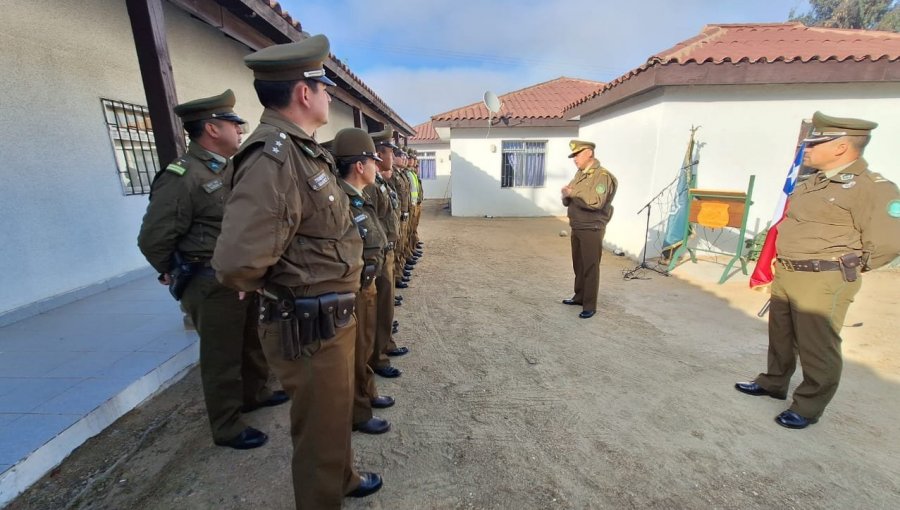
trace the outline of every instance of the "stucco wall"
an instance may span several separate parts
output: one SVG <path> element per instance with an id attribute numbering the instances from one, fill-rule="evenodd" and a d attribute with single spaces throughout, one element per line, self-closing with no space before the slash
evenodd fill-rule
<path id="1" fill-rule="evenodd" d="M 691 125 L 701 126 L 696 136 L 702 144 L 699 160 L 698 188 L 745 190 L 751 173 L 757 175 L 748 227 L 751 234 L 764 228 L 771 217 L 793 155 L 802 120 L 817 110 L 833 115 L 866 118 L 881 123 L 864 155 L 871 166 L 895 182 L 900 181 L 900 169 L 887 152 L 900 136 L 900 119 L 888 113 L 900 111 L 900 84 L 835 84 L 831 85 L 778 85 L 756 86 L 677 87 L 639 97 L 582 119 L 579 137 L 598 142 L 598 158 L 619 178 L 620 188 L 615 201 L 616 213 L 607 230 L 606 241 L 608 247 L 621 247 L 632 257 L 639 258 L 644 244 L 645 216 L 634 213 L 675 177 L 682 163 Z M 666 212 L 653 210 L 648 257 L 658 254 L 658 242 L 664 233 Z M 726 233 L 717 244 L 733 249 L 733 234 Z M 715 244 L 718 232 L 703 233 L 701 241 Z"/>
<path id="2" fill-rule="evenodd" d="M 354 126 L 353 112 L 352 108 L 339 100 L 333 99 L 330 105 L 329 116 L 329 122 L 317 130 L 315 134 L 315 139 L 320 142 L 326 142 L 334 139 L 337 132 L 341 129 Z"/>
<path id="3" fill-rule="evenodd" d="M 426 199 L 440 199 L 449 198 L 451 194 L 450 186 L 451 170 L 451 152 L 449 143 L 417 143 L 409 145 L 419 151 L 431 151 L 435 152 L 436 169 L 436 178 L 433 180 L 423 180 L 423 187 Z"/>
<path id="4" fill-rule="evenodd" d="M 550 216 L 566 214 L 561 202 L 559 190 L 570 180 L 575 171 L 572 162 L 568 157 L 568 141 L 577 135 L 577 128 L 492 128 L 489 133 L 483 128 L 452 129 L 450 139 L 452 177 L 451 181 L 452 211 L 453 216 Z M 545 185 L 539 188 L 501 188 L 501 160 L 503 140 L 547 140 L 545 158 Z"/>
<path id="5" fill-rule="evenodd" d="M 117 176 L 114 154 L 106 127 L 101 97 L 146 105 L 125 2 L 114 0 L 85 0 L 73 2 L 45 1 L 5 2 L 0 20 L 0 153 L 4 155 L 0 170 L 0 218 L 0 273 L 6 274 L 4 292 L 0 294 L 0 314 L 33 302 L 93 284 L 147 265 L 136 246 L 136 237 L 147 203 L 147 196 L 124 196 Z M 164 2 L 169 46 L 179 101 L 220 93 L 231 87 L 237 96 L 236 111 L 256 127 L 262 110 L 252 89 L 252 75 L 241 61 L 249 49 Z M 332 117 L 332 128 L 345 120 L 340 112 Z"/>

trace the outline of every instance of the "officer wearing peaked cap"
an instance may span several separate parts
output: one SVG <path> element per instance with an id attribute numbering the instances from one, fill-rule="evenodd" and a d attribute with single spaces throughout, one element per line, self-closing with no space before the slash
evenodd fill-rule
<path id="1" fill-rule="evenodd" d="M 367 187 L 364 192 L 376 205 L 379 221 L 385 232 L 388 243 L 385 253 L 386 261 L 376 279 L 377 295 L 377 315 L 375 339 L 375 347 L 369 361 L 369 365 L 373 370 L 383 373 L 393 372 L 389 356 L 402 356 L 409 352 L 408 347 L 399 347 L 394 341 L 392 333 L 394 318 L 394 251 L 400 235 L 399 197 L 389 182 L 393 174 L 394 150 L 398 148 L 393 142 L 393 129 L 388 126 L 385 130 L 371 134 L 382 162 L 378 162 L 379 175 L 373 185 Z"/>
<path id="2" fill-rule="evenodd" d="M 861 285 L 861 274 L 887 264 L 900 254 L 900 192 L 895 184 L 869 169 L 862 154 L 877 123 L 859 119 L 834 117 L 815 112 L 811 134 L 804 141 L 803 164 L 817 171 L 795 185 L 785 217 L 778 225 L 777 252 L 769 313 L 768 369 L 753 381 L 735 383 L 736 390 L 755 396 L 765 395 L 784 400 L 799 357 L 804 379 L 794 391 L 791 406 L 775 418 L 778 425 L 799 430 L 818 421 L 837 390 L 842 370 L 841 329 L 849 307 Z"/>
<path id="3" fill-rule="evenodd" d="M 305 509 L 339 509 L 345 496 L 362 497 L 377 491 L 383 482 L 376 473 L 358 473 L 353 466 L 351 436 L 354 355 L 356 327 L 353 311 L 363 267 L 363 242 L 351 215 L 348 197 L 338 182 L 333 157 L 312 138 L 317 129 L 328 122 L 330 96 L 325 87 L 332 84 L 322 66 L 330 51 L 327 37 L 319 35 L 298 42 L 268 47 L 245 57 L 245 64 L 254 72 L 257 96 L 265 108 L 258 126 L 235 156 L 235 185 L 227 207 L 213 261 L 219 280 L 237 290 L 261 292 L 261 341 L 266 356 L 291 398 L 292 473 L 296 508 Z"/>
<path id="4" fill-rule="evenodd" d="M 606 227 L 613 214 L 612 202 L 618 187 L 617 179 L 594 157 L 595 144 L 589 141 L 571 140 L 569 144 L 570 152 L 569 156 L 575 164 L 577 171 L 570 183 L 561 189 L 562 201 L 567 208 L 567 213 L 572 231 L 571 238 L 572 261 L 575 278 L 573 297 L 562 301 L 565 305 L 583 306 L 579 318 L 590 318 L 596 313 L 599 282 L 599 266 L 602 254 L 602 244 Z"/>
<path id="5" fill-rule="evenodd" d="M 233 110 L 236 98 L 230 89 L 219 95 L 200 99 L 177 105 L 174 111 L 182 120 L 191 141 L 185 154 L 170 164 L 154 178 L 150 200 L 138 240 L 139 247 L 152 265 L 161 274 L 160 282 L 172 284 L 184 307 L 196 326 L 200 339 L 200 369 L 206 407 L 214 443 L 243 450 L 261 446 L 268 440 L 265 434 L 247 425 L 242 414 L 262 406 L 276 405 L 288 401 L 284 392 L 273 392 L 267 387 L 268 369 L 257 333 L 257 313 L 251 300 L 240 300 L 236 291 L 220 284 L 215 278 L 210 262 L 221 226 L 225 202 L 231 190 L 233 167 L 230 158 L 239 148 L 244 121 Z M 178 275 L 178 284 L 174 285 L 172 273 L 183 263 L 188 264 L 194 274 L 188 282 L 188 273 Z"/>
<path id="6" fill-rule="evenodd" d="M 388 421 L 373 415 L 372 407 L 383 408 L 394 404 L 394 398 L 379 395 L 375 384 L 373 371 L 367 363 L 374 353 L 377 312 L 377 288 L 374 282 L 385 263 L 385 249 L 388 243 L 383 228 L 378 220 L 377 206 L 362 190 L 374 184 L 377 178 L 378 164 L 383 161 L 377 154 L 372 138 L 363 130 L 356 128 L 345 128 L 337 133 L 333 145 L 342 187 L 349 198 L 351 212 L 364 243 L 363 257 L 365 262 L 361 283 L 361 288 L 356 301 L 357 331 L 355 357 L 355 393 L 353 411 L 353 430 L 369 434 L 380 434 L 388 431 L 391 425 Z"/>

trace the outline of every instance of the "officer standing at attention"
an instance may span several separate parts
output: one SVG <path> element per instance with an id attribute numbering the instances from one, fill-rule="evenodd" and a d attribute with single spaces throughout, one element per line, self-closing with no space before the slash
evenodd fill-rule
<path id="1" fill-rule="evenodd" d="M 299 42 L 270 46 L 245 57 L 245 64 L 254 72 L 257 96 L 265 108 L 259 125 L 235 156 L 235 186 L 227 204 L 220 237 L 212 261 L 221 282 L 235 289 L 262 294 L 260 337 L 266 357 L 291 398 L 292 474 L 297 509 L 340 509 L 343 497 L 365 497 L 381 488 L 381 477 L 373 473 L 358 473 L 354 470 L 351 437 L 354 350 L 357 324 L 352 313 L 361 278 L 363 243 L 350 212 L 349 200 L 338 183 L 332 157 L 312 138 L 316 130 L 328 122 L 330 96 L 325 86 L 335 84 L 325 76 L 323 64 L 329 53 L 329 40 L 321 34 Z"/>
<path id="2" fill-rule="evenodd" d="M 578 317 L 585 319 L 592 317 L 596 313 L 599 284 L 599 266 L 602 255 L 602 244 L 606 227 L 613 214 L 612 202 L 617 190 L 617 179 L 594 158 L 595 143 L 571 139 L 569 145 L 571 153 L 568 157 L 572 158 L 578 170 L 570 183 L 561 189 L 562 203 L 568 208 L 567 213 L 571 229 L 571 246 L 573 266 L 575 275 L 574 294 L 572 298 L 563 300 L 563 304 L 583 306 L 583 310 Z"/>
<path id="3" fill-rule="evenodd" d="M 361 288 L 356 300 L 357 331 L 355 353 L 355 392 L 353 410 L 352 430 L 370 434 L 386 433 L 390 428 L 390 422 L 373 415 L 373 408 L 386 408 L 394 405 L 394 398 L 387 396 L 379 396 L 375 385 L 373 371 L 368 364 L 375 347 L 377 292 L 375 280 L 385 262 L 385 249 L 388 243 L 386 236 L 378 220 L 375 204 L 366 198 L 362 190 L 375 183 L 378 171 L 377 164 L 380 160 L 371 137 L 363 130 L 356 128 L 345 128 L 338 132 L 333 142 L 333 151 L 340 177 L 340 185 L 348 197 L 353 218 L 364 242 L 363 257 L 365 266 L 362 273 Z"/>
<path id="4" fill-rule="evenodd" d="M 225 202 L 230 192 L 234 166 L 229 158 L 239 149 L 244 121 L 234 113 L 235 96 L 230 89 L 217 96 L 195 100 L 176 106 L 174 111 L 181 119 L 190 139 L 187 153 L 174 161 L 155 177 L 149 203 L 138 239 L 139 248 L 153 267 L 160 273 L 160 283 L 171 285 L 177 259 L 193 269 L 189 282 L 178 284 L 184 291 L 179 297 L 197 329 L 200 339 L 200 370 L 207 413 L 215 444 L 240 449 L 256 448 L 266 443 L 267 435 L 243 422 L 242 414 L 264 406 L 280 405 L 289 399 L 283 391 L 272 392 L 267 385 L 269 372 L 257 333 L 257 312 L 250 300 L 239 300 L 237 292 L 220 284 L 215 278 L 210 262 L 221 226 Z M 177 278 L 190 278 L 186 273 Z"/>
<path id="5" fill-rule="evenodd" d="M 395 266 L 394 276 L 396 288 L 407 288 L 413 267 L 406 264 L 404 255 L 410 222 L 410 188 L 409 183 L 405 176 L 406 153 L 401 149 L 396 149 L 395 154 L 395 165 L 392 177 L 392 182 L 400 200 L 400 233 L 397 246 L 395 246 Z M 402 281 L 405 276 L 408 281 Z"/>
<path id="6" fill-rule="evenodd" d="M 365 188 L 364 193 L 376 206 L 379 222 L 386 234 L 388 245 L 385 251 L 385 264 L 376 278 L 377 296 L 377 313 L 375 345 L 369 364 L 373 371 L 384 373 L 395 370 L 391 365 L 389 357 L 403 356 L 409 352 L 409 347 L 398 347 L 392 338 L 394 319 L 394 289 L 393 282 L 394 260 L 394 249 L 399 237 L 400 220 L 399 213 L 400 202 L 396 193 L 386 181 L 392 178 L 393 166 L 393 150 L 398 147 L 392 142 L 393 130 L 389 127 L 383 131 L 371 134 L 381 161 L 377 162 L 379 174 L 374 184 Z"/>
<path id="7" fill-rule="evenodd" d="M 418 227 L 421 216 L 422 204 L 424 200 L 424 194 L 418 168 L 417 151 L 408 147 L 409 154 L 408 175 L 411 183 L 415 184 L 415 191 L 412 193 L 411 204 L 414 204 L 414 213 L 412 214 L 411 229 L 408 246 L 408 256 L 416 263 L 423 255 L 418 234 Z"/>
<path id="8" fill-rule="evenodd" d="M 738 391 L 755 396 L 765 395 L 784 400 L 799 356 L 804 379 L 794 392 L 791 407 L 774 418 L 778 424 L 788 428 L 801 429 L 817 422 L 837 390 L 842 370 L 841 331 L 848 308 L 861 286 L 860 273 L 876 269 L 889 263 L 900 254 L 900 192 L 895 184 L 869 169 L 862 155 L 876 123 L 858 119 L 833 117 L 816 112 L 813 117 L 813 130 L 806 142 L 803 164 L 818 170 L 796 185 L 784 218 L 777 226 L 776 257 L 769 315 L 768 369 L 751 382 L 738 382 L 735 386 Z"/>

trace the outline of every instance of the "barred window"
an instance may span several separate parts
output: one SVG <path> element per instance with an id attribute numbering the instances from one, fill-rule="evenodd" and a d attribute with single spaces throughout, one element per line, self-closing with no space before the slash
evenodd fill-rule
<path id="1" fill-rule="evenodd" d="M 544 163 L 545 159 L 546 141 L 502 141 L 502 161 L 501 188 L 518 187 L 540 187 L 544 186 L 545 174 Z"/>
<path id="2" fill-rule="evenodd" d="M 148 109 L 146 107 L 108 99 L 101 99 L 108 130 L 114 151 L 117 165 L 117 173 L 125 195 L 138 195 L 149 194 L 151 181 L 159 168 L 153 131 Z"/>
<path id="3" fill-rule="evenodd" d="M 419 177 L 423 180 L 436 180 L 436 166 L 435 151 L 422 151 L 417 156 L 419 163 Z"/>

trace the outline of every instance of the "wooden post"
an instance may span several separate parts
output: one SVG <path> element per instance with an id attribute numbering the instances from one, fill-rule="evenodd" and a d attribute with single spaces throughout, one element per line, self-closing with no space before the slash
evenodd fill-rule
<path id="1" fill-rule="evenodd" d="M 361 128 L 362 126 L 362 121 L 361 110 L 358 108 L 354 106 L 352 108 L 354 123 L 354 127 L 357 128 Z"/>
<path id="2" fill-rule="evenodd" d="M 181 122 L 173 112 L 173 108 L 177 105 L 177 101 L 172 68 L 167 45 L 162 0 L 126 0 L 127 9 L 129 16 L 150 116 L 152 124 L 158 160 L 163 167 L 185 152 L 186 148 Z"/>

